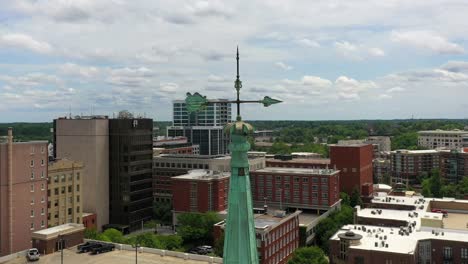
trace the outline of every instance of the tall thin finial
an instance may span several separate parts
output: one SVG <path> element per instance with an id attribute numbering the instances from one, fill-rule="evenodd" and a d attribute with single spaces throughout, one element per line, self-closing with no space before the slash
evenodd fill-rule
<path id="1" fill-rule="evenodd" d="M 237 57 L 236 55 L 237 63 L 237 78 L 238 80 L 240 76 L 239 75 L 239 50 L 237 45 Z"/>

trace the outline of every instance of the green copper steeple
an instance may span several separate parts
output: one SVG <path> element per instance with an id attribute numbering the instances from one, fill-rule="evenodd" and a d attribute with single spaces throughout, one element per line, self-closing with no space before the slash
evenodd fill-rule
<path id="1" fill-rule="evenodd" d="M 228 102 L 237 103 L 237 114 L 236 121 L 227 125 L 224 130 L 230 134 L 231 143 L 229 145 L 229 149 L 231 153 L 231 168 L 230 187 L 228 197 L 228 215 L 225 228 L 224 254 L 223 259 L 223 264 L 259 264 L 257 249 L 252 200 L 250 184 L 248 156 L 247 152 L 251 148 L 246 138 L 253 130 L 252 126 L 242 121 L 240 113 L 240 107 L 242 103 L 260 103 L 267 107 L 273 104 L 280 103 L 281 101 L 266 96 L 261 100 L 252 101 L 244 100 L 240 100 L 240 90 L 242 87 L 239 74 L 239 52 L 237 48 L 237 74 L 235 82 L 235 87 L 237 94 L 237 100 Z M 198 93 L 192 94 L 188 93 L 186 100 L 187 110 L 190 112 L 202 110 L 209 104 L 208 100 L 203 96 Z"/>

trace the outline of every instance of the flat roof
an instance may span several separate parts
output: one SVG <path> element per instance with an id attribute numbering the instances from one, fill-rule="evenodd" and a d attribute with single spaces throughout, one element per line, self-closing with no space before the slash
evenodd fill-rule
<path id="1" fill-rule="evenodd" d="M 65 224 L 49 228 L 33 232 L 31 236 L 38 239 L 47 240 L 55 237 L 59 235 L 65 235 L 79 231 L 81 231 L 85 229 L 83 224 L 70 223 L 66 223 L 68 224 Z"/>
<path id="2" fill-rule="evenodd" d="M 230 177 L 231 174 L 228 172 L 217 172 L 209 170 L 198 169 L 196 170 L 191 170 L 186 174 L 178 176 L 172 177 L 172 179 L 176 179 L 181 180 L 183 179 L 188 180 L 210 180 L 221 179 L 225 178 Z"/>
<path id="3" fill-rule="evenodd" d="M 205 159 L 205 160 L 209 159 L 213 159 L 222 160 L 229 159 L 232 157 L 228 155 L 196 155 L 176 154 L 162 154 L 154 157 L 155 158 L 161 158 L 159 159 L 168 158 L 188 159 Z"/>
<path id="4" fill-rule="evenodd" d="M 435 154 L 439 153 L 439 151 L 434 149 L 426 150 L 410 150 L 403 149 L 399 150 L 391 151 L 391 153 L 395 153 L 410 154 Z"/>
<path id="5" fill-rule="evenodd" d="M 419 134 L 425 133 L 428 134 L 452 134 L 456 135 L 463 134 L 468 134 L 468 131 L 462 130 L 441 130 L 437 129 L 439 130 L 432 130 L 418 131 Z"/>
<path id="6" fill-rule="evenodd" d="M 269 158 L 265 161 L 271 162 L 288 163 L 300 163 L 319 164 L 323 164 L 325 165 L 330 164 L 330 159 L 322 158 L 310 158 L 312 159 L 304 158 L 294 158 L 290 160 L 273 159 Z"/>
<path id="7" fill-rule="evenodd" d="M 339 173 L 339 170 L 329 169 L 319 169 L 299 168 L 293 168 L 273 167 L 268 167 L 261 169 L 255 171 L 255 172 L 272 173 L 283 173 L 292 174 L 311 175 L 333 175 Z"/>
<path id="8" fill-rule="evenodd" d="M 331 240 L 340 240 L 338 236 L 347 232 L 351 231 L 362 236 L 359 244 L 351 245 L 350 248 L 374 251 L 389 252 L 404 254 L 414 254 L 417 249 L 416 246 L 419 240 L 433 239 L 442 240 L 446 240 L 468 242 L 468 232 L 456 230 L 450 230 L 434 228 L 423 228 L 420 230 L 415 230 L 410 233 L 403 235 L 399 234 L 399 228 L 381 227 L 365 225 L 347 225 L 342 227 L 339 231 L 332 236 Z M 381 246 L 383 242 L 386 246 Z M 374 244 L 377 243 L 377 248 Z"/>

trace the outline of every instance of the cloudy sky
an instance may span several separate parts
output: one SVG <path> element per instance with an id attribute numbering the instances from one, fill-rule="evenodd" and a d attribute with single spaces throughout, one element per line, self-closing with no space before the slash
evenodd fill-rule
<path id="1" fill-rule="evenodd" d="M 266 109 L 260 106 L 249 106 L 244 109 L 244 119 L 298 119 L 302 120 L 355 119 L 430 118 L 468 118 L 468 1 L 464 0 L 345 0 L 286 1 L 274 0 L 251 1 L 193 0 L 0 0 L 0 122 L 21 121 L 49 121 L 70 111 L 74 114 L 109 114 L 125 109 L 160 120 L 171 120 L 171 100 L 184 98 L 186 92 L 198 91 L 213 98 L 232 98 L 235 75 L 235 48 L 240 45 L 242 94 L 247 99 L 258 99 L 268 94 L 285 102 Z"/>

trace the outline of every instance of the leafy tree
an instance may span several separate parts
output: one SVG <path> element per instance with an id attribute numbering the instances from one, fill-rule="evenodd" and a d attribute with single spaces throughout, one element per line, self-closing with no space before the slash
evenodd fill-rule
<path id="1" fill-rule="evenodd" d="M 122 232 L 119 231 L 115 229 L 111 228 L 107 229 L 101 234 L 101 235 L 108 239 L 112 242 L 117 243 L 122 243 L 124 242 L 124 238 Z"/>
<path id="2" fill-rule="evenodd" d="M 223 257 L 224 247 L 224 241 L 225 235 L 224 237 L 224 232 L 223 232 L 219 239 L 215 241 L 214 248 L 214 252 L 216 256 Z"/>
<path id="3" fill-rule="evenodd" d="M 355 207 L 357 205 L 362 205 L 363 202 L 362 201 L 358 188 L 354 188 L 352 194 L 350 198 L 350 201 L 351 207 Z"/>
<path id="4" fill-rule="evenodd" d="M 183 241 L 182 237 L 178 235 L 171 235 L 167 236 L 161 235 L 157 235 L 159 236 L 156 236 L 161 243 L 164 249 L 171 250 L 173 250 L 178 249 L 182 247 Z"/>
<path id="5" fill-rule="evenodd" d="M 84 231 L 84 237 L 87 239 L 91 239 L 96 240 L 98 236 L 98 233 L 96 229 L 94 228 L 86 228 Z"/>
<path id="6" fill-rule="evenodd" d="M 353 208 L 347 205 L 342 205 L 340 212 L 335 212 L 331 214 L 326 218 L 322 220 L 317 224 L 316 229 L 315 235 L 317 244 L 324 252 L 329 253 L 329 239 L 344 225 L 353 223 Z"/>
<path id="7" fill-rule="evenodd" d="M 156 221 L 162 224 L 164 224 L 168 225 L 172 223 L 172 206 L 170 203 L 160 202 L 154 202 L 153 205 L 153 216 Z"/>
<path id="8" fill-rule="evenodd" d="M 341 204 L 343 205 L 347 205 L 350 206 L 351 204 L 350 198 L 348 194 L 344 192 L 340 192 L 340 199 L 342 200 Z"/>
<path id="9" fill-rule="evenodd" d="M 178 230 L 178 234 L 182 237 L 185 242 L 210 243 L 210 245 L 213 241 L 213 225 L 221 220 L 217 214 L 213 212 L 208 212 L 203 214 L 199 213 L 183 213 L 178 216 L 178 222 L 179 226 L 177 230 Z"/>
<path id="10" fill-rule="evenodd" d="M 430 187 L 431 192 L 434 197 L 441 197 L 442 179 L 441 179 L 439 170 L 435 169 L 432 172 L 431 178 L 429 179 Z"/>
<path id="11" fill-rule="evenodd" d="M 156 232 L 156 229 L 158 225 L 158 221 L 155 220 L 152 220 L 145 222 L 144 225 L 145 228 L 152 229 Z"/>
<path id="12" fill-rule="evenodd" d="M 324 252 L 318 247 L 302 247 L 304 248 L 299 248 L 294 251 L 293 256 L 288 262 L 288 264 L 327 264 L 328 262 Z"/>
<path id="13" fill-rule="evenodd" d="M 448 184 L 441 187 L 441 195 L 444 197 L 454 197 L 456 198 L 460 196 L 458 190 L 457 185 L 452 184 Z"/>
<path id="14" fill-rule="evenodd" d="M 430 180 L 428 179 L 424 179 L 422 182 L 422 195 L 425 197 L 433 197 L 433 195 L 431 191 L 430 182 Z"/>

